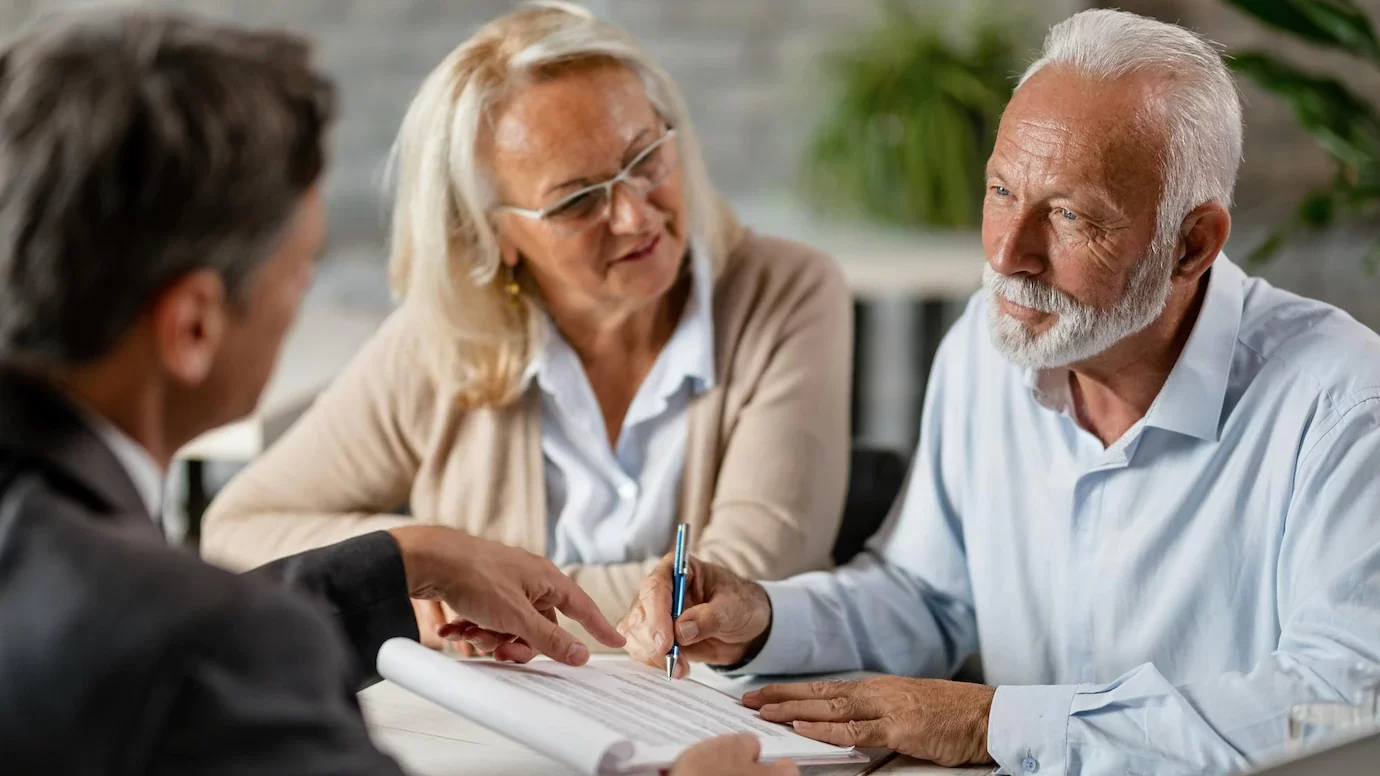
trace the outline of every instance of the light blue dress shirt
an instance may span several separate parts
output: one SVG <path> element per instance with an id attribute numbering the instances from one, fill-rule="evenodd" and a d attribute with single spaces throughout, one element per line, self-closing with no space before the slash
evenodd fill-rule
<path id="1" fill-rule="evenodd" d="M 1237 771 L 1281 752 L 1290 705 L 1305 700 L 1348 700 L 1356 689 L 1348 671 L 1359 661 L 1380 662 L 1380 338 L 1336 309 L 1249 278 L 1223 256 L 1214 263 L 1203 308 L 1181 357 L 1145 417 L 1108 449 L 1071 416 L 1067 370 L 1027 371 L 1004 360 L 988 341 L 986 299 L 978 294 L 940 348 L 926 397 L 918 450 L 903 498 L 870 549 L 847 567 L 767 585 L 775 615 L 770 638 L 744 673 L 796 673 L 869 669 L 904 675 L 948 677 L 976 650 L 996 694 L 989 724 L 989 752 L 1008 774 L 1199 774 Z"/>
<path id="2" fill-rule="evenodd" d="M 692 397 L 714 386 L 714 365 L 711 268 L 706 260 L 691 258 L 692 288 L 681 319 L 630 404 L 615 446 L 610 445 L 601 410 L 578 355 L 548 320 L 548 342 L 536 364 L 536 381 L 541 391 L 541 442 L 546 483 L 549 557 L 555 564 L 612 564 L 658 557 L 667 550 L 680 509 L 680 493 L 688 429 L 687 412 Z"/>

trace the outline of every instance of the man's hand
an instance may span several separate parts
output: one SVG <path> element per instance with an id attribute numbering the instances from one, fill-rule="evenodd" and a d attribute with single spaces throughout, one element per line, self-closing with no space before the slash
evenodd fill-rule
<path id="1" fill-rule="evenodd" d="M 738 576 L 724 567 L 691 558 L 682 615 L 675 623 L 675 638 L 681 647 L 677 678 L 688 675 L 690 660 L 728 666 L 740 662 L 749 651 L 758 649 L 771 624 L 771 602 L 761 586 Z M 665 667 L 665 656 L 673 644 L 671 611 L 673 591 L 673 554 L 667 554 L 645 581 L 629 612 L 619 624 L 618 630 L 627 637 L 627 651 L 635 660 L 657 667 Z"/>
<path id="2" fill-rule="evenodd" d="M 440 628 L 450 620 L 443 610 L 441 601 L 419 599 L 415 598 L 411 600 L 416 618 L 420 641 L 424 646 L 436 650 L 442 650 L 448 641 L 440 636 Z"/>
<path id="3" fill-rule="evenodd" d="M 781 760 L 768 765 L 759 764 L 760 742 L 755 736 L 745 734 L 715 738 L 699 744 L 686 751 L 677 761 L 670 772 L 670 776 L 799 776 L 799 769 L 790 760 Z"/>
<path id="4" fill-rule="evenodd" d="M 791 724 L 802 735 L 834 745 L 884 748 L 947 766 L 992 763 L 987 751 L 987 730 L 995 687 L 948 681 L 883 676 L 854 681 L 772 685 L 743 696 L 744 706 L 758 710 L 764 720 Z"/>
<path id="5" fill-rule="evenodd" d="M 493 649 L 483 650 L 468 641 L 461 640 L 456 627 L 462 624 L 462 619 L 447 605 L 440 601 L 420 599 L 412 599 L 421 643 L 430 648 L 443 652 L 449 646 L 458 656 L 467 658 L 488 656 Z M 443 637 L 441 633 L 447 633 L 448 637 Z"/>
<path id="6" fill-rule="evenodd" d="M 400 548 L 411 598 L 444 601 L 459 618 L 441 625 L 435 633 L 441 638 L 470 641 L 481 649 L 493 649 L 495 659 L 525 663 L 540 653 L 570 665 L 582 665 L 589 659 L 589 649 L 555 622 L 558 610 L 582 625 L 597 640 L 610 647 L 623 647 L 624 640 L 604 618 L 588 595 L 548 560 L 519 549 L 474 537 L 452 528 L 430 525 L 400 527 L 391 531 Z"/>

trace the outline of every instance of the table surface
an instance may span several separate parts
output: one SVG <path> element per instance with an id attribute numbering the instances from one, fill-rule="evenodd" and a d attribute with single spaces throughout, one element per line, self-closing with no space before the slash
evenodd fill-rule
<path id="1" fill-rule="evenodd" d="M 563 776 L 577 773 L 525 747 L 405 690 L 385 680 L 361 692 L 359 698 L 373 738 L 379 747 L 392 754 L 412 776 Z M 990 768 L 951 769 L 897 757 L 874 772 L 891 776 L 988 776 Z M 691 671 L 694 678 L 728 693 L 738 695 L 765 683 L 751 678 L 728 678 L 698 666 Z M 846 769 L 816 768 L 804 769 L 805 776 L 822 776 L 855 772 L 861 765 Z M 618 656 L 599 655 L 594 659 L 622 659 Z"/>

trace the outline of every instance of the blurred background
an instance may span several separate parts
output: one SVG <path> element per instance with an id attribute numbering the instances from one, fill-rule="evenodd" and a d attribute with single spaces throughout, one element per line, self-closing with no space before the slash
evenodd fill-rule
<path id="1" fill-rule="evenodd" d="M 1066 0 L 991 3 L 974 0 L 590 0 L 585 5 L 629 30 L 677 80 L 691 108 L 712 175 L 749 227 L 816 244 L 840 257 L 858 294 L 859 326 L 855 428 L 864 442 L 906 450 L 914 440 L 928 357 L 979 278 L 982 257 L 975 231 L 985 145 L 1016 74 L 1030 62 L 1048 25 L 1097 2 Z M 381 171 L 403 111 L 422 77 L 477 26 L 517 5 L 509 0 L 190 0 L 142 4 L 190 9 L 255 25 L 288 27 L 316 40 L 324 66 L 339 80 L 344 99 L 328 184 L 334 245 L 310 302 L 320 308 L 385 312 L 391 303 L 384 279 L 387 206 Z M 1306 194 L 1334 183 L 1337 167 L 1283 99 L 1243 77 L 1247 137 L 1230 254 L 1240 262 L 1293 216 Z M 1380 66 L 1272 27 L 1223 0 L 1123 0 L 1106 4 L 1192 27 L 1234 51 L 1261 49 L 1310 72 L 1336 78 L 1371 107 L 1380 104 Z M 1283 242 L 1273 260 L 1252 270 L 1285 287 L 1338 304 L 1375 329 L 1380 327 L 1380 276 L 1367 271 L 1363 258 L 1379 231 L 1375 221 L 1345 220 Z M 78 5 L 50 0 L 0 0 L 0 28 L 11 30 L 44 11 Z M 1314 200 L 1311 221 L 1327 220 L 1336 199 Z M 1354 0 L 1372 20 L 1380 19 L 1380 0 Z M 333 332 L 324 329 L 301 338 L 322 348 Z M 308 357 L 300 347 L 285 358 L 284 370 Z"/>

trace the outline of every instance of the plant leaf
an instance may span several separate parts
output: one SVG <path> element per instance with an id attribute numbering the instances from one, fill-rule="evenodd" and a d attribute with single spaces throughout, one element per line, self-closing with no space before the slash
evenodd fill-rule
<path id="1" fill-rule="evenodd" d="M 804 197 L 817 209 L 871 216 L 895 223 L 967 228 L 979 224 L 985 161 L 992 148 L 996 125 L 1010 93 L 1018 63 L 1014 32 L 1000 14 L 986 14 L 964 40 L 951 40 L 942 22 L 929 18 L 901 0 L 886 0 L 884 23 L 825 60 L 835 90 L 812 133 L 803 162 Z"/>
<path id="2" fill-rule="evenodd" d="M 1380 163 L 1380 120 L 1373 107 L 1358 98 L 1337 80 L 1313 75 L 1262 52 L 1249 51 L 1236 54 L 1227 62 L 1232 69 L 1248 77 L 1258 85 L 1289 102 L 1300 125 L 1331 155 L 1342 164 L 1359 169 Z"/>
<path id="3" fill-rule="evenodd" d="M 1366 14 L 1350 0 L 1293 0 L 1292 4 L 1319 27 L 1328 31 L 1341 47 L 1352 53 L 1380 64 L 1380 42 Z"/>
<path id="4" fill-rule="evenodd" d="M 1338 201 L 1344 196 L 1344 191 L 1335 188 L 1311 193 L 1302 200 L 1297 207 L 1295 217 L 1299 224 L 1310 229 L 1317 229 L 1324 228 L 1332 224 L 1336 217 Z"/>
<path id="5" fill-rule="evenodd" d="M 1380 44 L 1364 12 L 1351 0 L 1224 0 L 1229 4 L 1256 18 L 1268 25 L 1318 44 L 1334 47 L 1380 63 Z"/>

